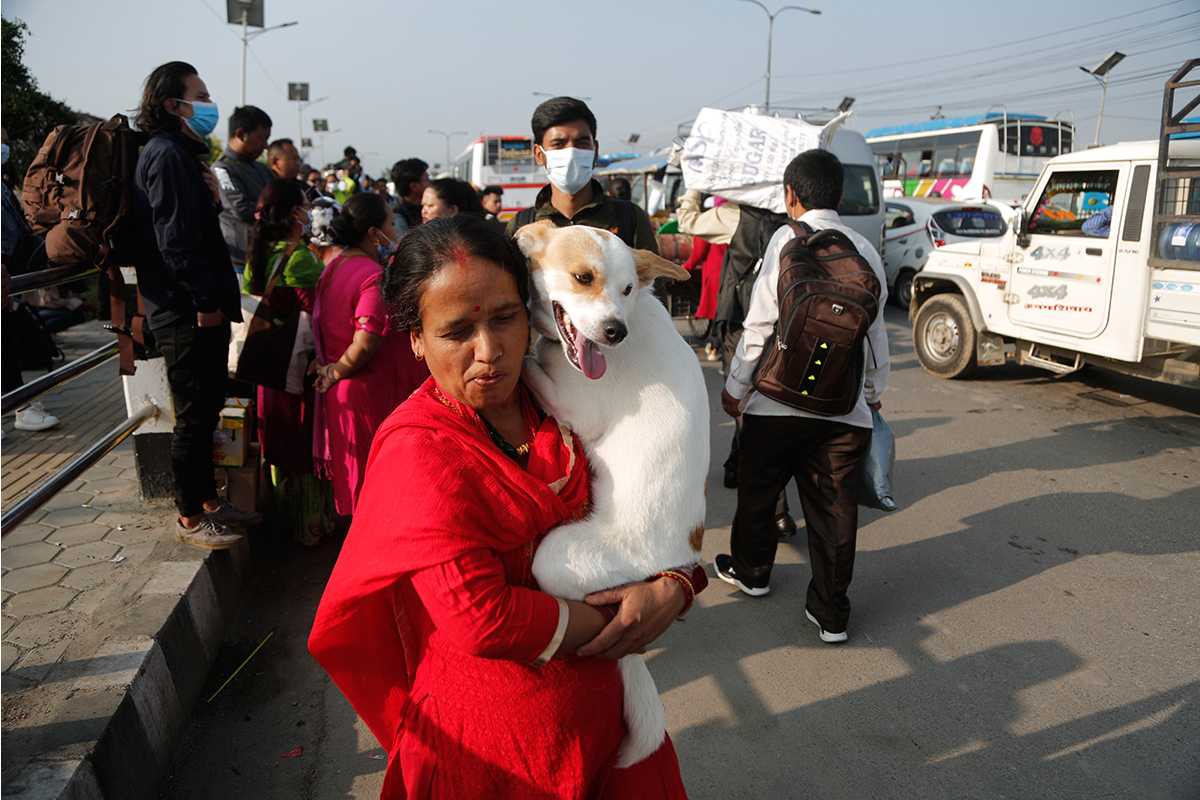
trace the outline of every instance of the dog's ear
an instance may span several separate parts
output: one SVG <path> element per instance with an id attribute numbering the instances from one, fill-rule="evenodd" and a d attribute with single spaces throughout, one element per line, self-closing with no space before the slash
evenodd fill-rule
<path id="1" fill-rule="evenodd" d="M 689 272 L 681 267 L 647 250 L 630 249 L 635 262 L 640 288 L 650 285 L 656 277 L 663 276 L 675 280 L 687 280 L 690 276 Z"/>
<path id="2" fill-rule="evenodd" d="M 515 239 L 521 251 L 527 258 L 532 259 L 540 255 L 546 248 L 557 227 L 550 220 L 545 219 L 540 221 L 523 226 L 516 232 Z"/>

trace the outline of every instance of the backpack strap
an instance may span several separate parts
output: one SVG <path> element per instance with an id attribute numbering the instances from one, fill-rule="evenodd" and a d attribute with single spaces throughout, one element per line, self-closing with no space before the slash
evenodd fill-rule
<path id="1" fill-rule="evenodd" d="M 257 177 L 252 174 L 244 165 L 222 154 L 217 160 L 220 162 L 229 164 L 237 169 L 260 193 L 264 187 Z"/>
<path id="2" fill-rule="evenodd" d="M 270 278 L 265 288 L 262 296 L 265 301 L 269 297 L 275 287 L 277 282 L 282 275 L 285 267 L 295 249 L 298 243 L 292 243 L 289 247 L 284 250 L 280 255 L 276 257 L 275 265 Z"/>
<path id="3" fill-rule="evenodd" d="M 536 213 L 536 208 L 532 206 L 520 210 L 514 216 L 514 233 L 521 228 L 535 221 Z"/>
<path id="4" fill-rule="evenodd" d="M 637 221 L 636 204 L 630 201 L 614 199 L 617 224 L 617 230 L 616 235 L 631 248 L 635 247 Z"/>

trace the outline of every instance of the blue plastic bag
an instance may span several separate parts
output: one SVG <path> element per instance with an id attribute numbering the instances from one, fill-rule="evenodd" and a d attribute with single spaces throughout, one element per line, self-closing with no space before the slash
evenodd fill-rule
<path id="1" fill-rule="evenodd" d="M 892 497 L 892 477 L 895 459 L 895 439 L 892 430 L 876 409 L 871 408 L 873 420 L 873 433 L 870 447 L 859 466 L 859 478 L 858 501 L 861 506 L 887 511 L 895 511 L 897 507 Z"/>

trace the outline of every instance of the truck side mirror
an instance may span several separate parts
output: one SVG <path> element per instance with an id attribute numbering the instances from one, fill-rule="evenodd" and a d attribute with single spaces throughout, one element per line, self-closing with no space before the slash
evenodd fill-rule
<path id="1" fill-rule="evenodd" d="M 1028 231 L 1028 224 L 1024 208 L 1019 208 L 1011 220 L 1010 226 L 1015 236 L 1017 245 L 1023 248 L 1030 244 L 1030 239 Z"/>

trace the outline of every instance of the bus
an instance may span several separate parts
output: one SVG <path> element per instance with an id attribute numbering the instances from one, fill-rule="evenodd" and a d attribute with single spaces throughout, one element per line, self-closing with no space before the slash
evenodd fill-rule
<path id="1" fill-rule="evenodd" d="M 1073 124 L 1062 120 L 1000 111 L 965 117 L 931 120 L 919 123 L 875 129 L 865 134 L 884 181 L 885 197 L 932 196 L 962 201 L 992 199 L 1018 204 L 1025 198 L 1048 159 L 1073 150 Z"/>
<path id="2" fill-rule="evenodd" d="M 470 183 L 478 192 L 490 185 L 497 185 L 503 188 L 501 213 L 497 216 L 502 220 L 509 220 L 518 210 L 534 205 L 537 193 L 547 183 L 534 161 L 532 136 L 528 135 L 512 136 L 486 135 L 474 140 L 451 164 L 450 175 Z"/>

